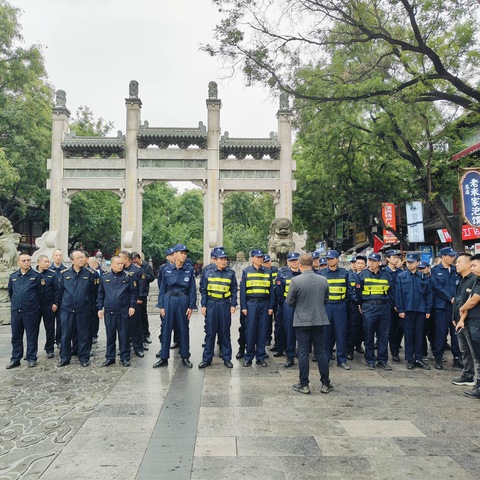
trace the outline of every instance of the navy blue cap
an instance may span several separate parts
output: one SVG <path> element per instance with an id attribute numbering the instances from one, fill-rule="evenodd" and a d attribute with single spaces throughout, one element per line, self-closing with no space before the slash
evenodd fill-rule
<path id="1" fill-rule="evenodd" d="M 329 259 L 338 258 L 339 258 L 340 254 L 335 250 L 329 250 L 326 255 L 325 258 Z"/>
<path id="2" fill-rule="evenodd" d="M 177 244 L 173 247 L 173 251 L 176 252 L 181 251 L 190 252 L 184 244 Z"/>
<path id="3" fill-rule="evenodd" d="M 377 261 L 381 261 L 381 255 L 378 253 L 373 252 L 369 254 L 368 257 L 369 260 Z"/>
<path id="4" fill-rule="evenodd" d="M 167 248 L 166 251 L 165 255 L 168 256 L 174 253 L 174 249 L 171 247 L 169 248 Z"/>
<path id="5" fill-rule="evenodd" d="M 217 247 L 212 250 L 212 257 L 217 258 L 228 258 L 228 256 L 225 251 L 223 247 Z"/>
<path id="6" fill-rule="evenodd" d="M 351 260 L 349 261 L 352 263 L 356 262 L 357 258 L 356 256 L 353 256 Z"/>
<path id="7" fill-rule="evenodd" d="M 300 256 L 300 253 L 296 252 L 291 252 L 287 254 L 287 261 L 294 260 L 298 260 Z"/>
<path id="8" fill-rule="evenodd" d="M 400 256 L 401 254 L 400 250 L 392 249 L 386 251 L 385 254 L 386 257 L 395 256 Z"/>
<path id="9" fill-rule="evenodd" d="M 320 265 L 327 265 L 327 259 L 324 257 L 320 259 Z"/>
<path id="10" fill-rule="evenodd" d="M 270 262 L 271 260 L 271 259 L 270 255 L 266 254 L 263 257 L 263 262 Z"/>
<path id="11" fill-rule="evenodd" d="M 406 255 L 406 261 L 412 263 L 418 261 L 419 261 L 419 255 L 414 253 L 410 253 Z"/>
<path id="12" fill-rule="evenodd" d="M 427 261 L 421 261 L 418 266 L 418 269 L 424 269 L 428 267 L 430 267 L 430 263 Z"/>
<path id="13" fill-rule="evenodd" d="M 360 254 L 356 256 L 356 260 L 364 260 L 365 262 L 367 261 L 367 257 L 364 255 Z"/>
<path id="14" fill-rule="evenodd" d="M 445 247 L 441 249 L 440 250 L 440 255 L 443 256 L 455 256 L 458 254 L 450 247 Z"/>
<path id="15" fill-rule="evenodd" d="M 313 259 L 318 258 L 320 257 L 320 253 L 317 251 L 313 251 L 311 254 Z"/>
<path id="16" fill-rule="evenodd" d="M 264 255 L 262 251 L 263 250 L 257 249 L 252 249 L 250 252 L 250 256 L 253 257 L 262 257 L 262 259 Z"/>

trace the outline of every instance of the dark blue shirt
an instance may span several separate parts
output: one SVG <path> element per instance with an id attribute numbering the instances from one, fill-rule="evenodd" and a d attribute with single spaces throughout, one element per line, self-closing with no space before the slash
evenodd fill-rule
<path id="1" fill-rule="evenodd" d="M 408 270 L 405 270 L 398 274 L 395 292 L 396 307 L 400 313 L 410 312 L 431 313 L 432 307 L 432 292 L 431 283 L 429 277 L 417 271 L 413 273 Z"/>
<path id="2" fill-rule="evenodd" d="M 147 283 L 145 277 L 145 275 L 141 273 L 141 269 L 136 264 L 132 263 L 127 267 L 124 267 L 123 271 L 125 271 L 128 275 L 132 277 L 137 290 L 137 298 L 143 297 L 147 297 Z"/>
<path id="3" fill-rule="evenodd" d="M 268 301 L 268 309 L 274 310 L 275 304 L 275 294 L 272 279 L 272 273 L 270 269 L 260 266 L 258 270 L 252 265 L 243 269 L 240 290 L 240 299 L 241 309 L 247 309 L 247 298 L 263 298 Z"/>
<path id="4" fill-rule="evenodd" d="M 53 304 L 60 306 L 61 298 L 60 283 L 56 272 L 50 268 L 41 272 L 37 271 L 42 278 L 44 287 L 44 292 L 43 296 L 41 300 L 41 307 L 51 309 Z"/>
<path id="5" fill-rule="evenodd" d="M 431 269 L 431 278 L 433 294 L 434 295 L 433 300 L 434 308 L 443 309 L 452 309 L 452 299 L 455 297 L 456 287 L 459 282 L 459 278 L 456 269 L 453 265 L 449 268 L 445 268 L 441 263 Z"/>
<path id="6" fill-rule="evenodd" d="M 83 266 L 78 273 L 72 267 L 62 272 L 60 284 L 62 297 L 61 304 L 62 311 L 70 313 L 75 312 L 83 312 L 92 308 L 92 300 L 95 296 L 97 286 L 95 282 L 96 276 Z"/>
<path id="7" fill-rule="evenodd" d="M 215 264 L 211 264 L 215 268 L 205 268 L 200 281 L 201 304 L 202 308 L 207 306 L 208 299 L 216 301 L 223 300 L 235 307 L 237 306 L 237 296 L 238 288 L 235 271 L 228 267 L 222 270 L 218 269 Z"/>
<path id="8" fill-rule="evenodd" d="M 12 273 L 9 278 L 8 287 L 8 291 L 11 302 L 11 310 L 22 311 L 27 311 L 29 312 L 39 310 L 41 301 L 43 294 L 43 285 L 41 281 L 42 279 L 39 273 L 30 268 L 25 274 L 21 273 L 20 269 Z"/>
<path id="9" fill-rule="evenodd" d="M 96 304 L 98 310 L 102 310 L 104 307 L 106 312 L 119 313 L 123 310 L 130 308 L 135 308 L 136 304 L 136 290 L 132 276 L 123 271 L 116 273 L 111 271 L 100 278 L 100 282 Z"/>
<path id="10" fill-rule="evenodd" d="M 380 270 L 376 273 L 374 273 L 369 269 L 365 269 L 358 275 L 359 281 L 356 285 L 356 290 L 357 300 L 359 304 L 363 304 L 363 302 L 372 301 L 383 301 L 393 306 L 394 305 L 393 286 L 391 277 L 387 272 Z"/>
<path id="11" fill-rule="evenodd" d="M 165 296 L 171 294 L 182 294 L 188 296 L 189 309 L 196 309 L 196 289 L 194 268 L 190 264 L 184 263 L 182 267 L 178 268 L 172 263 L 167 266 L 164 270 L 159 295 L 159 308 L 165 308 Z"/>
<path id="12" fill-rule="evenodd" d="M 326 278 L 328 282 L 329 286 L 328 303 L 339 303 L 347 301 L 356 301 L 355 290 L 350 283 L 350 277 L 346 269 L 338 267 L 333 271 L 328 266 L 326 269 L 320 270 L 316 273 Z"/>

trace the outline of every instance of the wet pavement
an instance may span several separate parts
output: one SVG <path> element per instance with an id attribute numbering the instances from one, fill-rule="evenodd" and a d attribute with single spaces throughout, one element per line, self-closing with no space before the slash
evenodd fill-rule
<path id="1" fill-rule="evenodd" d="M 152 369 L 158 345 L 159 315 L 157 309 L 149 315 L 153 342 L 143 359 L 132 356 L 132 367 L 124 368 L 119 363 L 107 368 L 99 367 L 104 360 L 105 334 L 102 325 L 90 367 L 84 368 L 75 361 L 63 368 L 57 368 L 58 349 L 54 359 L 47 359 L 45 352 L 39 351 L 38 367 L 29 369 L 25 361 L 18 369 L 4 370 L 10 355 L 10 326 L 0 326 L 0 479 L 56 480 L 93 479 L 138 480 L 167 479 L 233 479 L 237 478 L 282 480 L 330 478 L 349 479 L 480 479 L 480 402 L 463 396 L 466 387 L 452 386 L 451 381 L 461 370 L 452 367 L 452 358 L 448 352 L 444 371 L 406 370 L 404 364 L 393 364 L 393 371 L 368 371 L 359 354 L 351 363 L 351 372 L 331 366 L 331 379 L 336 389 L 328 395 L 321 394 L 318 373 L 312 368 L 310 376 L 312 392 L 309 396 L 297 393 L 291 388 L 298 378 L 298 367 L 284 368 L 285 357 L 268 359 L 269 368 L 242 366 L 241 361 L 233 359 L 234 369 L 227 369 L 216 355 L 213 365 L 201 371 L 197 367 L 202 355 L 203 317 L 195 313 L 191 321 L 192 370 L 181 365 L 177 350 L 173 350 L 168 368 Z M 238 313 L 232 325 L 233 349 L 236 354 Z"/>

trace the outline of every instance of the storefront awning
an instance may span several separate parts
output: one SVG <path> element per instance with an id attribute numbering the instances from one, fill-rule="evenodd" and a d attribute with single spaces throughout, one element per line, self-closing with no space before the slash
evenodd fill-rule
<path id="1" fill-rule="evenodd" d="M 453 156 L 452 157 L 452 161 L 456 161 L 462 158 L 478 151 L 480 151 L 480 142 L 476 144 L 471 146 L 466 149 L 465 149 Z"/>

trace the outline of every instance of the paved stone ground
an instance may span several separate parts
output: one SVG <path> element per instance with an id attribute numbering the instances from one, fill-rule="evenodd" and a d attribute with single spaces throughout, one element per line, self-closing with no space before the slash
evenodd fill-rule
<path id="1" fill-rule="evenodd" d="M 318 373 L 312 370 L 312 395 L 295 393 L 290 386 L 297 381 L 297 369 L 283 369 L 283 359 L 270 359 L 268 368 L 256 367 L 245 368 L 234 359 L 234 369 L 228 371 L 217 356 L 212 367 L 200 371 L 203 318 L 196 314 L 191 322 L 193 370 L 182 367 L 176 350 L 168 368 L 152 369 L 158 345 L 156 337 L 144 359 L 133 358 L 129 369 L 117 365 L 102 369 L 105 341 L 102 329 L 91 367 L 83 368 L 74 362 L 61 370 L 54 367 L 59 358 L 50 360 L 40 351 L 38 368 L 29 369 L 24 361 L 19 369 L 5 370 L 10 354 L 10 326 L 0 326 L 0 479 L 51 480 L 113 479 L 118 480 L 233 479 L 237 478 L 282 480 L 330 478 L 353 479 L 480 479 L 480 402 L 463 397 L 464 387 L 454 387 L 450 380 L 460 372 L 453 368 L 450 354 L 444 371 L 407 371 L 403 365 L 394 365 L 394 371 L 367 371 L 359 355 L 354 359 L 350 373 L 332 366 L 331 377 L 336 390 L 328 395 L 319 394 Z M 153 332 L 158 331 L 159 316 L 157 312 L 150 316 Z M 235 339 L 239 320 L 236 314 L 231 333 Z"/>

